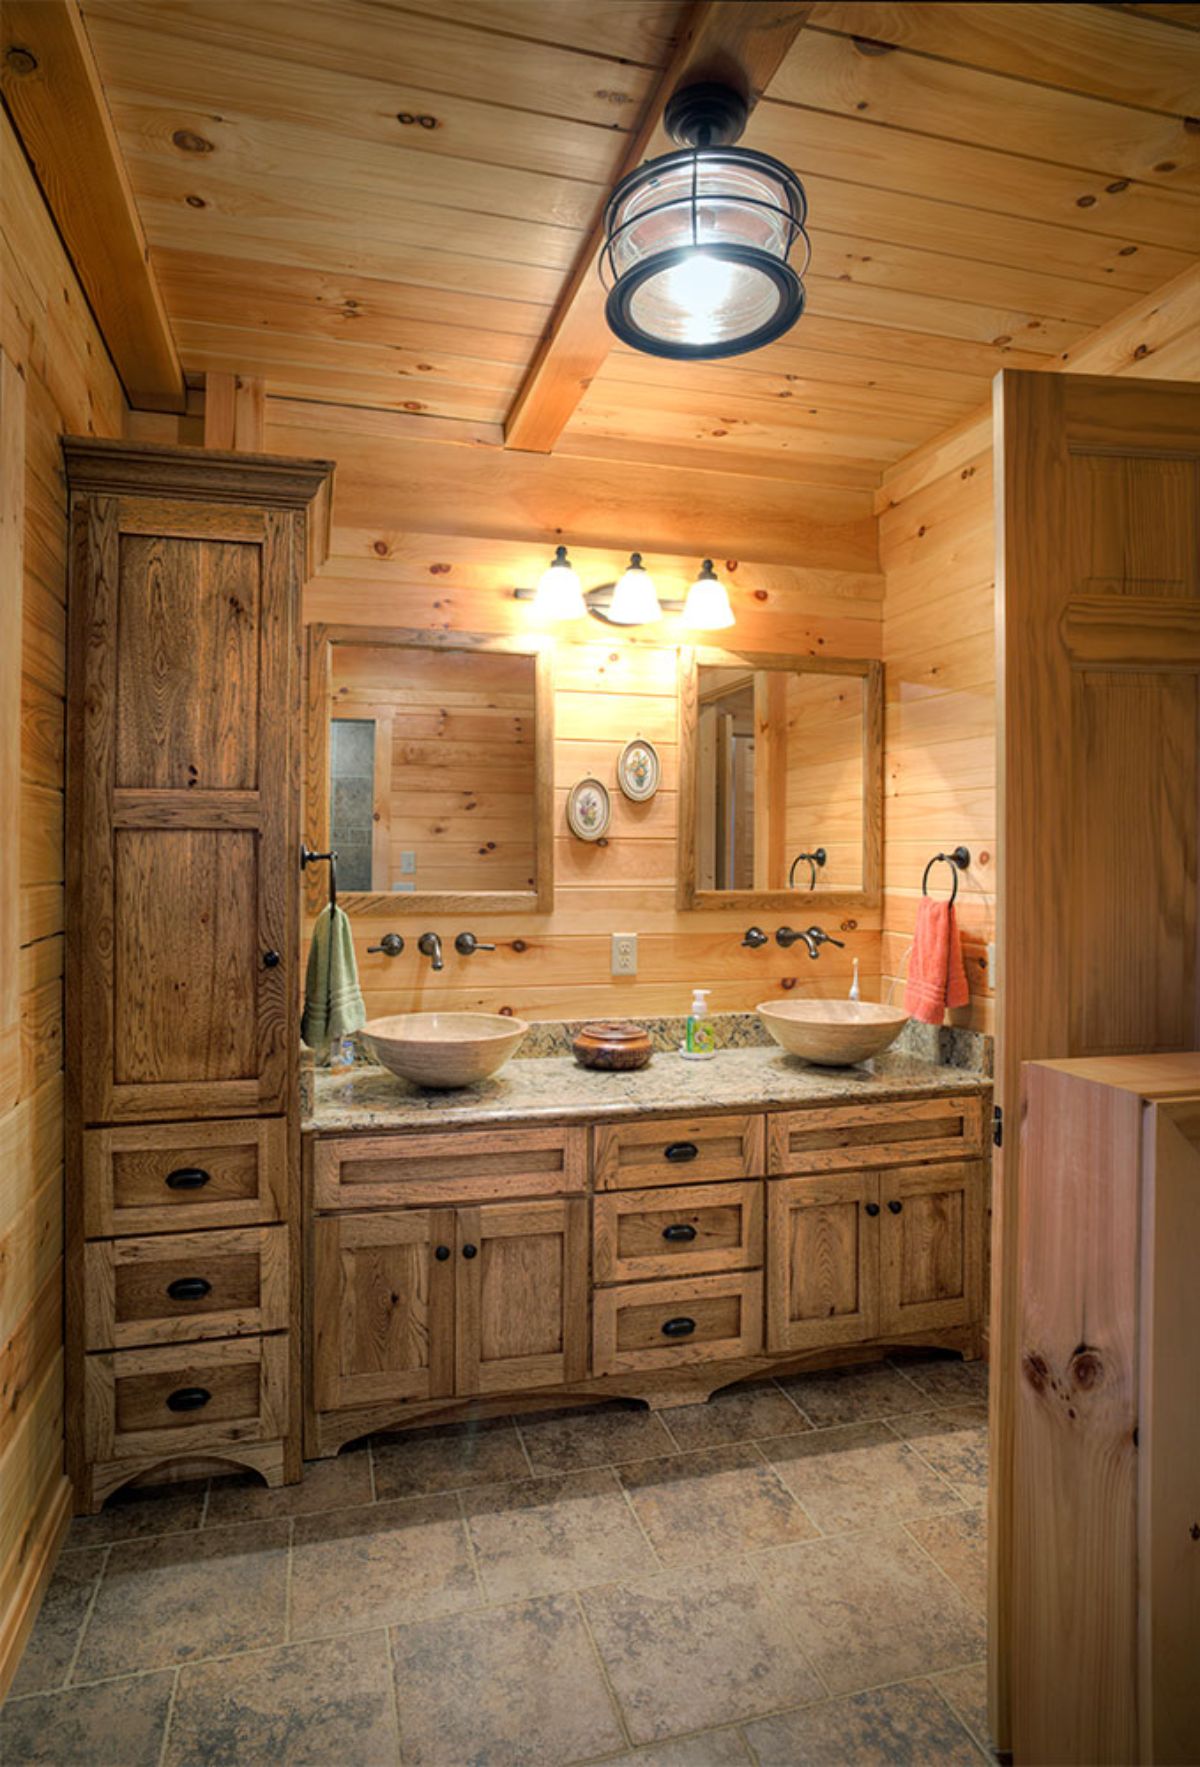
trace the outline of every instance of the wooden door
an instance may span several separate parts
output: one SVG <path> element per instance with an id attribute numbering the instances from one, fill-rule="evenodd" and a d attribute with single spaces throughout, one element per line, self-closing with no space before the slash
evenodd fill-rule
<path id="1" fill-rule="evenodd" d="M 318 1218 L 313 1224 L 313 1378 L 316 1409 L 324 1411 L 383 1404 L 396 1400 L 437 1398 L 452 1392 L 454 1364 L 454 1268 L 455 1222 L 453 1210 L 407 1210 Z"/>
<path id="2" fill-rule="evenodd" d="M 996 381 L 998 781 L 998 991 L 996 1095 L 1007 1125 L 994 1179 L 990 1633 L 993 1741 L 1007 1748 L 1011 1733 L 1010 1697 L 1013 1425 L 1015 1384 L 1020 1377 L 1016 1297 L 1020 1069 L 1029 1060 L 1195 1048 L 1198 1042 L 1196 935 L 1200 623 L 1200 389 L 1194 385 L 1005 371 Z"/>
<path id="3" fill-rule="evenodd" d="M 879 1232 L 879 1177 L 873 1170 L 775 1179 L 768 1181 L 767 1252 L 767 1347 L 769 1351 L 797 1350 L 865 1341 L 878 1335 Z"/>
<path id="4" fill-rule="evenodd" d="M 86 1123 L 234 1116 L 285 1110 L 294 1041 L 297 951 L 296 814 L 292 753 L 299 725 L 296 589 L 303 521 L 289 510 L 87 493 L 74 504 L 72 700 L 69 932 L 78 1042 L 75 1069 Z"/>
<path id="5" fill-rule="evenodd" d="M 457 1210 L 456 1284 L 457 1346 L 457 1393 L 463 1395 L 535 1388 L 583 1379 L 587 1371 L 588 1228 L 586 1199 L 497 1203 Z"/>
<path id="6" fill-rule="evenodd" d="M 976 1322 L 979 1316 L 982 1248 L 982 1168 L 977 1161 L 948 1164 L 889 1168 L 879 1171 L 880 1231 L 880 1333 L 898 1335 L 928 1331 Z"/>

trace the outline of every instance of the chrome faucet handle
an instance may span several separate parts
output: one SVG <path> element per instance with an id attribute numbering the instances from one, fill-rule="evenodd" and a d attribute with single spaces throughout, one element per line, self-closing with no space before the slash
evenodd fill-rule
<path id="1" fill-rule="evenodd" d="M 382 936 L 380 944 L 366 948 L 369 954 L 383 953 L 390 958 L 398 956 L 403 952 L 405 943 L 403 937 L 397 933 L 390 932 Z"/>
<path id="2" fill-rule="evenodd" d="M 757 949 L 769 943 L 768 935 L 760 928 L 752 925 L 746 932 L 741 942 L 742 946 Z"/>
<path id="3" fill-rule="evenodd" d="M 496 946 L 492 944 L 481 943 L 472 932 L 465 931 L 456 936 L 455 943 L 455 949 L 460 955 L 470 956 L 479 951 L 495 951 Z"/>

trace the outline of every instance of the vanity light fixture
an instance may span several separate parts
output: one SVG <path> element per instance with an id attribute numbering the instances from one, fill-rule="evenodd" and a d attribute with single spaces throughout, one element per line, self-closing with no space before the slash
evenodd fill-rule
<path id="1" fill-rule="evenodd" d="M 585 590 L 568 559 L 566 545 L 560 545 L 536 588 L 518 587 L 513 590 L 514 599 L 532 602 L 535 617 L 547 623 L 578 619 L 588 615 L 606 624 L 629 627 L 657 622 L 664 613 L 682 614 L 684 627 L 702 630 L 720 630 L 734 625 L 735 619 L 725 587 L 716 576 L 711 558 L 705 560 L 685 599 L 661 599 L 639 552 L 632 552 L 627 569 L 615 583 L 604 583 Z"/>
<path id="2" fill-rule="evenodd" d="M 666 106 L 663 126 L 681 149 L 644 162 L 619 182 L 606 206 L 600 272 L 608 291 L 605 318 L 620 341 L 651 356 L 704 361 L 748 353 L 780 337 L 798 321 L 806 301 L 802 276 L 808 265 L 807 201 L 800 179 L 785 164 L 766 154 L 733 146 L 744 130 L 749 108 L 740 92 L 720 83 L 702 82 L 678 90 Z M 787 260 L 796 241 L 803 243 L 803 261 L 798 269 Z"/>
<path id="3" fill-rule="evenodd" d="M 569 561 L 565 545 L 558 545 L 554 558 L 542 575 L 533 596 L 535 616 L 548 622 L 585 618 L 588 611 L 579 578 Z"/>
<path id="4" fill-rule="evenodd" d="M 705 630 L 715 630 L 731 627 L 736 623 L 726 588 L 714 572 L 712 559 L 705 559 L 697 577 L 689 589 L 683 608 L 683 623 L 686 627 Z"/>
<path id="5" fill-rule="evenodd" d="M 642 564 L 642 554 L 633 551 L 628 567 L 614 587 L 611 602 L 606 611 L 606 617 L 612 624 L 629 626 L 650 623 L 661 618 L 662 611 L 652 577 Z"/>

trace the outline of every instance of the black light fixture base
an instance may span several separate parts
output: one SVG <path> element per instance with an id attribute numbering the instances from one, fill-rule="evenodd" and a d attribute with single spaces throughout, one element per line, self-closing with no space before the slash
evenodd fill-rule
<path id="1" fill-rule="evenodd" d="M 680 146 L 695 148 L 732 145 L 742 136 L 749 113 L 745 98 L 731 86 L 715 82 L 698 82 L 676 91 L 665 106 L 663 119 L 666 132 Z"/>

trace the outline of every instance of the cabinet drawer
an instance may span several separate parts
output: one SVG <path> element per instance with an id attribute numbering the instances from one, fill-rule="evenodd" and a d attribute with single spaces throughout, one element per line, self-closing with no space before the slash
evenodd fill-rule
<path id="1" fill-rule="evenodd" d="M 361 1209 L 374 1207 L 433 1206 L 506 1199 L 510 1197 L 569 1194 L 586 1190 L 586 1130 L 560 1127 L 314 1139 L 313 1148 L 313 1197 L 317 1210 Z"/>
<path id="2" fill-rule="evenodd" d="M 133 1125 L 85 1131 L 83 1139 L 83 1171 L 86 1236 L 95 1237 L 277 1221 L 286 1215 L 288 1163 L 287 1122 L 279 1118 L 228 1122 Z"/>
<path id="3" fill-rule="evenodd" d="M 219 1454 L 223 1445 L 268 1441 L 284 1436 L 287 1430 L 288 1335 L 278 1334 L 197 1344 L 99 1352 L 85 1357 L 85 1442 L 88 1461 L 134 1460 L 158 1456 Z"/>
<path id="4" fill-rule="evenodd" d="M 280 1226 L 221 1230 L 94 1242 L 85 1247 L 85 1298 L 87 1349 L 105 1350 L 274 1331 L 288 1327 L 288 1229 Z"/>
<path id="5" fill-rule="evenodd" d="M 762 1350 L 762 1273 L 756 1271 L 698 1277 L 597 1290 L 594 1296 L 594 1370 L 597 1375 L 642 1371 L 704 1361 L 718 1361 L 756 1355 Z"/>
<path id="6" fill-rule="evenodd" d="M 982 1098 L 975 1096 L 865 1103 L 772 1114 L 768 1120 L 768 1167 L 772 1175 L 838 1170 L 960 1158 L 982 1149 Z"/>
<path id="7" fill-rule="evenodd" d="M 598 1126 L 593 1131 L 594 1176 L 596 1190 L 639 1188 L 659 1184 L 731 1180 L 764 1175 L 764 1119 L 758 1115 L 697 1118 L 681 1118 Z"/>
<path id="8" fill-rule="evenodd" d="M 596 1283 L 625 1282 L 648 1278 L 689 1275 L 754 1267 L 762 1264 L 762 1181 L 756 1179 L 727 1184 L 710 1184 L 639 1191 L 616 1191 L 596 1195 L 594 1202 L 594 1273 Z"/>

